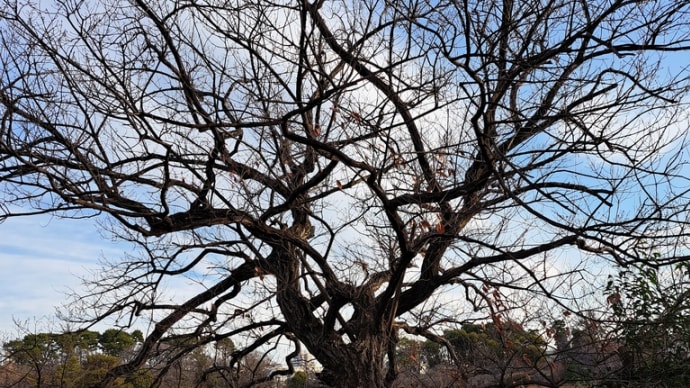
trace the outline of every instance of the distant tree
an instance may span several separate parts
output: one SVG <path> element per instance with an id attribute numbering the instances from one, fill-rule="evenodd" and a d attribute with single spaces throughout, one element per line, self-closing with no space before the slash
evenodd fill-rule
<path id="1" fill-rule="evenodd" d="M 126 325 L 148 317 L 156 322 L 134 357 L 113 369 L 101 383 L 107 385 L 156 359 L 174 363 L 220 339 L 231 338 L 236 346 L 227 367 L 259 381 L 293 373 L 290 357 L 270 374 L 258 367 L 286 353 L 296 357 L 304 345 L 323 366 L 322 382 L 338 387 L 384 387 L 395 379 L 395 348 L 401 330 L 436 340 L 447 321 L 492 317 L 499 311 L 539 303 L 580 312 L 578 284 L 601 284 L 595 266 L 666 265 L 684 260 L 690 229 L 690 177 L 685 160 L 689 72 L 672 60 L 690 51 L 689 2 L 620 0 L 315 1 L 49 1 L 4 0 L 0 1 L 0 209 L 2 219 L 40 214 L 77 218 L 96 217 L 118 237 L 138 246 L 138 253 L 114 260 L 75 299 L 70 321 L 87 324 L 112 318 Z M 165 292 L 187 278 L 185 298 Z M 496 340 L 488 333 L 475 333 L 488 351 Z M 651 244 L 662 253 L 653 263 L 645 253 Z M 182 337 L 176 351 L 165 346 Z"/>
<path id="2" fill-rule="evenodd" d="M 433 386 L 442 380 L 431 377 L 438 372 L 453 375 L 447 380 L 449 384 L 459 383 L 463 375 L 465 380 L 474 375 L 491 375 L 498 382 L 503 381 L 502 376 L 507 376 L 505 380 L 510 382 L 512 377 L 519 375 L 528 377 L 535 382 L 546 382 L 553 374 L 549 371 L 542 371 L 547 363 L 547 341 L 535 331 L 525 329 L 522 325 L 510 320 L 477 324 L 471 323 L 464 324 L 458 329 L 447 329 L 442 336 L 443 342 L 430 340 L 420 341 L 403 337 L 398 343 L 396 364 L 400 372 L 405 372 L 401 380 L 395 382 L 403 387 L 418 379 L 417 386 Z M 452 347 L 455 358 L 449 357 L 445 343 Z"/>
<path id="3" fill-rule="evenodd" d="M 131 333 L 131 338 L 132 336 L 133 340 L 140 343 L 144 341 L 144 337 L 142 331 L 137 329 Z"/>
<path id="4" fill-rule="evenodd" d="M 121 330 L 110 328 L 101 333 L 98 339 L 98 343 L 105 354 L 118 357 L 125 351 L 132 348 L 135 345 L 136 341 L 133 335 Z"/>
<path id="5" fill-rule="evenodd" d="M 458 330 L 447 330 L 443 335 L 455 348 L 456 353 L 464 368 L 466 373 L 474 374 L 479 373 L 487 373 L 498 374 L 510 368 L 534 369 L 545 360 L 546 352 L 546 340 L 535 332 L 526 330 L 518 323 L 511 321 L 506 322 L 489 322 L 482 324 L 465 324 Z"/>
<path id="6" fill-rule="evenodd" d="M 130 375 L 125 378 L 124 383 L 124 387 L 129 388 L 149 388 L 154 386 L 154 376 L 150 370 L 137 370 Z"/>
<path id="7" fill-rule="evenodd" d="M 683 262 L 670 269 L 663 270 L 647 267 L 631 266 L 610 277 L 606 291 L 606 295 L 612 312 L 611 317 L 616 324 L 613 334 L 621 347 L 620 352 L 623 364 L 622 377 L 630 383 L 645 386 L 684 386 L 690 384 L 690 263 Z"/>
<path id="8" fill-rule="evenodd" d="M 230 365 L 230 361 L 232 360 L 232 356 L 235 350 L 235 345 L 230 337 L 216 341 L 214 348 L 214 362 L 218 365 Z"/>
<path id="9" fill-rule="evenodd" d="M 288 378 L 287 383 L 287 388 L 305 388 L 307 385 L 307 381 L 308 377 L 306 372 L 302 371 L 298 371 Z"/>
<path id="10" fill-rule="evenodd" d="M 562 383 L 591 386 L 618 386 L 622 381 L 621 376 L 624 369 L 621 354 L 623 348 L 619 337 L 611 331 L 610 321 L 605 324 L 600 323 L 600 319 L 587 318 L 577 318 L 573 320 L 556 320 L 547 331 L 553 342 L 555 349 L 550 350 L 550 357 L 553 362 L 549 364 L 559 377 Z"/>
<path id="11" fill-rule="evenodd" d="M 49 333 L 27 334 L 21 339 L 7 341 L 2 345 L 7 357 L 3 362 L 8 366 L 0 371 L 5 373 L 5 381 L 0 386 L 29 387 L 43 386 L 73 388 L 89 388 L 99 384 L 112 368 L 126 360 L 120 357 L 127 352 L 121 351 L 130 343 L 128 334 L 123 335 L 120 329 L 108 329 L 102 334 L 95 331 L 86 331 L 59 333 Z M 152 386 L 154 379 L 150 370 L 140 370 L 113 381 L 113 387 L 130 388 L 147 388 Z M 131 338 L 142 338 L 140 330 L 132 333 Z M 198 368 L 199 373 L 203 372 L 204 366 Z"/>
<path id="12" fill-rule="evenodd" d="M 202 379 L 201 374 L 210 367 L 211 363 L 210 357 L 203 352 L 202 349 L 195 349 L 194 351 L 180 356 L 173 361 L 167 360 L 163 360 L 160 366 L 167 369 L 165 373 L 161 374 L 163 377 L 154 381 L 162 386 L 185 387 L 190 387 L 199 386 Z"/>
<path id="13" fill-rule="evenodd" d="M 64 354 L 64 360 L 56 369 L 54 373 L 54 378 L 53 380 L 57 386 L 68 388 L 77 387 L 79 382 L 83 377 L 84 370 L 82 368 L 82 363 L 79 357 L 75 354 Z M 86 357 L 85 359 L 82 361 L 86 361 Z"/>
<path id="14" fill-rule="evenodd" d="M 30 370 L 29 374 L 24 377 L 33 384 L 39 388 L 51 383 L 51 379 L 55 369 L 58 364 L 58 359 L 60 348 L 56 339 L 56 335 L 48 333 L 39 333 L 37 334 L 27 334 L 22 339 L 12 340 L 5 343 L 3 347 L 10 360 L 19 365 L 28 366 Z"/>
<path id="15" fill-rule="evenodd" d="M 119 357 L 107 354 L 92 354 L 87 357 L 82 367 L 82 374 L 75 384 L 75 388 L 87 388 L 97 386 L 112 368 L 119 364 Z M 120 385 L 121 381 L 117 381 L 114 385 Z"/>
<path id="16" fill-rule="evenodd" d="M 97 331 L 86 331 L 59 333 L 51 333 L 59 349 L 60 354 L 62 358 L 72 357 L 76 357 L 78 362 L 82 361 L 89 355 L 99 351 L 99 338 L 101 334 Z"/>
<path id="17" fill-rule="evenodd" d="M 422 342 L 407 338 L 403 338 L 398 341 L 396 349 L 397 366 L 399 370 L 410 370 L 419 373 L 422 367 L 422 356 L 421 352 Z"/>
<path id="18" fill-rule="evenodd" d="M 421 345 L 421 356 L 425 363 L 427 368 L 432 368 L 445 362 L 452 362 L 451 357 L 448 356 L 445 350 L 442 345 L 437 342 L 429 340 L 425 340 Z"/>

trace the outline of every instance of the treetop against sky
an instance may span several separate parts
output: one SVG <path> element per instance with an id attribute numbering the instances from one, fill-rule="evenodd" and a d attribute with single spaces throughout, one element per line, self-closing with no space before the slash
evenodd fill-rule
<path id="1" fill-rule="evenodd" d="M 138 249 L 106 256 L 105 269 L 76 291 L 67 318 L 80 324 L 115 318 L 121 325 L 150 320 L 153 326 L 138 356 L 111 372 L 110 379 L 142 366 L 169 337 L 195 338 L 181 353 L 229 337 L 244 349 L 236 353 L 236 360 L 272 342 L 296 351 L 303 345 L 325 366 L 324 381 L 334 384 L 377 386 L 394 378 L 395 364 L 390 355 L 401 330 L 433 336 L 435 322 L 461 322 L 482 312 L 487 317 L 531 302 L 579 313 L 577 283 L 599 284 L 596 265 L 671 264 L 687 258 L 688 214 L 687 134 L 688 70 L 671 61 L 688 50 L 688 2 L 566 1 L 388 2 L 170 2 L 141 0 L 125 3 L 103 2 L 5 3 L 0 15 L 3 49 L 0 57 L 0 188 L 4 196 L 2 219 L 51 214 L 74 219 L 96 217 L 102 230 Z M 450 289 L 459 296 L 454 306 L 442 295 Z M 650 249 L 660 255 L 651 263 Z M 567 267 L 554 264 L 566 257 Z"/>

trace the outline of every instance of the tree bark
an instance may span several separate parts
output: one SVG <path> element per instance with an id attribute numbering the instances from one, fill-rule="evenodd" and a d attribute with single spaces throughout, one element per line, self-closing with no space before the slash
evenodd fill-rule
<path id="1" fill-rule="evenodd" d="M 360 294 L 356 301 L 349 300 L 358 306 L 344 328 L 328 324 L 314 315 L 315 306 L 312 301 L 302 295 L 299 283 L 299 270 L 300 256 L 299 249 L 291 242 L 283 241 L 275 246 L 266 261 L 267 270 L 276 276 L 277 284 L 276 298 L 282 313 L 285 317 L 290 329 L 295 335 L 321 363 L 324 369 L 320 376 L 324 383 L 336 388 L 344 387 L 385 387 L 385 359 L 390 339 L 390 327 L 376 318 L 374 306 L 374 298 Z M 292 231 L 309 230 L 311 226 L 306 220 L 301 224 L 293 224 Z M 339 314 L 339 307 L 335 307 L 335 314 Z M 337 292 L 331 287 L 332 292 Z"/>
<path id="2" fill-rule="evenodd" d="M 331 358 L 332 362 L 323 365 L 323 371 L 320 376 L 323 382 L 334 388 L 372 387 L 377 388 L 386 386 L 385 376 L 386 374 L 384 362 L 387 348 L 386 343 L 387 341 L 379 336 L 372 335 L 358 340 L 357 342 L 347 345 L 345 353 L 340 360 Z"/>

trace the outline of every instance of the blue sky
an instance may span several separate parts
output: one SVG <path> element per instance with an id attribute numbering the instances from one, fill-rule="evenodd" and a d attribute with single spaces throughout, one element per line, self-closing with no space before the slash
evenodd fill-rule
<path id="1" fill-rule="evenodd" d="M 0 333 L 12 335 L 18 331 L 12 320 L 20 321 L 49 320 L 55 313 L 55 308 L 66 300 L 66 294 L 70 288 L 78 290 L 80 286 L 80 276 L 98 268 L 99 260 L 104 257 L 121 256 L 126 248 L 124 244 L 114 242 L 102 234 L 100 229 L 93 220 L 77 220 L 63 219 L 47 216 L 33 216 L 6 220 L 0 224 Z"/>
<path id="2" fill-rule="evenodd" d="M 80 291 L 80 275 L 85 275 L 88 270 L 98 270 L 99 260 L 104 257 L 115 259 L 122 256 L 128 248 L 126 244 L 113 242 L 108 236 L 104 236 L 94 220 L 77 220 L 61 219 L 48 216 L 36 216 L 8 220 L 0 225 L 0 333 L 15 333 L 16 329 L 12 320 L 24 321 L 53 316 L 56 307 L 65 301 L 65 295 L 70 288 Z M 687 64 L 687 59 L 678 54 L 671 55 L 665 64 L 674 70 Z M 185 294 L 178 289 L 178 293 Z"/>

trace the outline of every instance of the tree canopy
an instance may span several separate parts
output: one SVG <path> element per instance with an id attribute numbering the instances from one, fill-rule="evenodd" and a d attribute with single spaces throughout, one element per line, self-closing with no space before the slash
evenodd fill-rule
<path id="1" fill-rule="evenodd" d="M 133 351 L 137 341 L 142 341 L 141 332 L 135 330 L 132 334 L 116 329 L 108 329 L 103 333 L 88 331 L 58 333 L 46 332 L 26 334 L 21 338 L 10 340 L 3 344 L 4 355 L 0 360 L 0 370 L 4 377 L 4 386 L 37 387 L 54 386 L 84 388 L 99 384 L 112 368 L 119 364 L 126 351 Z M 152 374 L 148 371 L 141 371 L 118 381 L 117 386 L 132 388 L 147 387 L 153 381 Z M 115 342 L 126 345 L 119 347 L 117 354 L 113 351 Z"/>
<path id="2" fill-rule="evenodd" d="M 232 339 L 231 368 L 259 349 L 265 357 L 285 357 L 284 366 L 255 381 L 294 373 L 290 361 L 305 348 L 323 365 L 322 382 L 335 386 L 385 386 L 396 378 L 396 343 L 403 331 L 443 343 L 440 332 L 478 316 L 505 323 L 510 309 L 533 313 L 539 308 L 579 314 L 609 305 L 590 297 L 609 268 L 632 265 L 661 267 L 686 260 L 690 205 L 686 146 L 688 70 L 672 60 L 690 49 L 690 3 L 684 1 L 595 0 L 337 1 L 67 1 L 41 2 L 2 0 L 0 8 L 0 186 L 2 219 L 48 213 L 64 217 L 96 217 L 116 236 L 138 246 L 138 253 L 117 258 L 75 298 L 69 321 L 87 324 L 112 318 L 125 327 L 141 319 L 155 322 L 137 354 L 102 378 L 103 386 L 155 359 L 176 360 L 210 343 Z M 167 285 L 186 278 L 190 295 L 177 299 L 165 293 Z"/>

